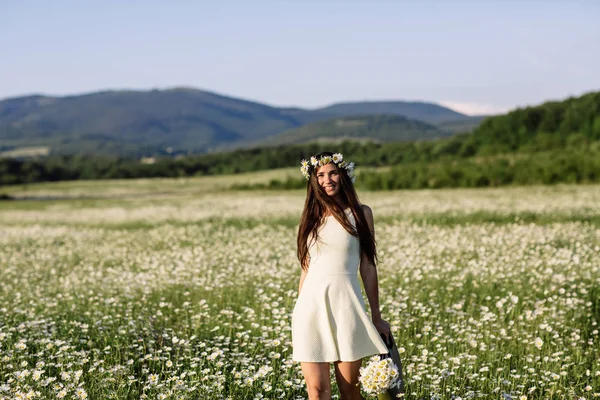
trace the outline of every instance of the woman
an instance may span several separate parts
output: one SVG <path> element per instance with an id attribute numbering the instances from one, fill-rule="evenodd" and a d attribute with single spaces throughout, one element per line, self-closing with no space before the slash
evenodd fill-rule
<path id="1" fill-rule="evenodd" d="M 380 317 L 377 272 L 375 267 L 377 258 L 372 210 L 367 206 L 359 204 L 353 184 L 354 178 L 353 163 L 346 163 L 340 153 L 323 152 L 311 158 L 310 162 L 303 160 L 301 170 L 304 176 L 308 179 L 306 200 L 298 231 L 297 244 L 297 253 L 302 269 L 299 285 L 299 294 L 292 316 L 292 332 L 293 360 L 300 362 L 308 391 L 309 399 L 331 399 L 331 392 L 329 371 L 330 363 L 334 363 L 336 380 L 342 399 L 362 399 L 358 382 L 362 358 L 376 354 L 384 354 L 389 351 L 379 334 L 387 336 L 391 330 L 389 324 Z M 358 278 L 359 270 L 371 308 L 371 319 L 366 312 Z"/>

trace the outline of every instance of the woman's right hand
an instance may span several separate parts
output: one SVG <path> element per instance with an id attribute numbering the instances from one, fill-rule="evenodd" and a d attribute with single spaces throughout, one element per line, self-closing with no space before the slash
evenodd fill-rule
<path id="1" fill-rule="evenodd" d="M 373 320 L 373 323 L 378 332 L 386 337 L 386 342 L 388 342 L 391 333 L 391 329 L 390 324 L 386 321 L 380 318 L 376 320 Z"/>

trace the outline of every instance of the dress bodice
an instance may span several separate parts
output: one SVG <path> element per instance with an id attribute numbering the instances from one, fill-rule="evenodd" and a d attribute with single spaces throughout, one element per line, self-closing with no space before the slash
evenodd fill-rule
<path id="1" fill-rule="evenodd" d="M 337 221 L 333 215 L 325 217 L 325 221 L 318 231 L 318 241 L 310 243 L 309 252 L 310 257 L 309 274 L 327 275 L 350 274 L 357 274 L 360 261 L 360 246 L 358 238 L 347 232 L 341 224 Z M 349 208 L 345 212 L 352 226 L 355 226 L 355 222 L 354 217 Z"/>

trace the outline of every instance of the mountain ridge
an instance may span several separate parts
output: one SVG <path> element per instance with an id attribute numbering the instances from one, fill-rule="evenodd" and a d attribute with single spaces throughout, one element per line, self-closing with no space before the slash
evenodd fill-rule
<path id="1" fill-rule="evenodd" d="M 108 90 L 64 96 L 51 96 L 36 94 L 0 100 L 0 150 L 28 146 L 49 146 L 53 154 L 91 154 L 102 153 L 136 155 L 160 154 L 168 148 L 174 149 L 175 153 L 202 153 L 245 146 L 249 143 L 263 141 L 289 130 L 322 120 L 359 115 L 376 114 L 398 115 L 428 123 L 456 120 L 472 121 L 470 117 L 434 103 L 400 101 L 335 103 L 322 108 L 278 107 L 250 100 L 237 98 L 206 90 L 187 87 L 175 87 L 166 89 L 136 90 Z"/>

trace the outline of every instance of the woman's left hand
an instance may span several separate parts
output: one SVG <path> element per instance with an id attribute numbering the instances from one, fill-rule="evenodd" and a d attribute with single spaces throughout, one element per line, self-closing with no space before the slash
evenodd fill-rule
<path id="1" fill-rule="evenodd" d="M 380 318 L 381 319 L 373 320 L 373 323 L 379 333 L 385 335 L 389 340 L 389 336 L 391 332 L 390 324 L 386 321 Z"/>

